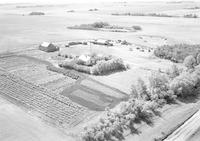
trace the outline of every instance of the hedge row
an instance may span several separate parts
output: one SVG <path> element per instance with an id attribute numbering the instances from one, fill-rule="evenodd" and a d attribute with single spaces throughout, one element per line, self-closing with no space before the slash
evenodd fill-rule
<path id="1" fill-rule="evenodd" d="M 65 62 L 59 65 L 61 67 L 63 67 L 69 69 L 73 69 L 77 71 L 86 73 L 96 75 L 100 75 L 109 73 L 115 71 L 121 70 L 125 70 L 126 68 L 126 66 L 124 64 L 122 59 L 110 59 L 112 60 L 104 61 L 106 60 L 98 61 L 96 65 L 90 66 L 89 65 L 87 66 L 82 64 L 84 63 L 78 62 L 74 60 L 70 62 Z"/>
<path id="2" fill-rule="evenodd" d="M 73 69 L 77 71 L 86 73 L 90 74 L 90 67 L 82 65 L 78 65 L 75 61 L 70 61 L 72 62 L 65 62 L 59 65 L 61 67 L 63 67 L 67 69 Z"/>
<path id="3" fill-rule="evenodd" d="M 66 70 L 55 67 L 53 65 L 49 65 L 48 67 L 47 65 L 47 69 L 54 72 L 60 73 L 69 77 L 76 80 L 79 79 L 80 76 L 76 74 Z"/>

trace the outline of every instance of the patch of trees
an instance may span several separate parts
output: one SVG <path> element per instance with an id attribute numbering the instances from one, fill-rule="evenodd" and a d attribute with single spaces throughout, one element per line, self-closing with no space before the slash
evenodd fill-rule
<path id="1" fill-rule="evenodd" d="M 142 30 L 142 28 L 140 26 L 136 25 L 132 26 L 133 29 L 138 30 Z"/>
<path id="2" fill-rule="evenodd" d="M 45 15 L 45 13 L 43 12 L 32 12 L 28 14 L 32 16 L 33 15 Z"/>
<path id="3" fill-rule="evenodd" d="M 165 45 L 158 47 L 154 50 L 154 55 L 160 58 L 167 59 L 177 63 L 178 62 L 182 63 L 187 56 L 191 55 L 195 57 L 195 59 L 200 52 L 200 45 L 195 45 L 181 44 L 177 44 L 175 45 Z"/>
<path id="4" fill-rule="evenodd" d="M 82 138 L 85 141 L 105 141 L 118 140 L 120 141 L 124 139 L 124 132 L 128 130 L 132 133 L 138 133 L 138 131 L 136 127 L 136 125 L 142 122 L 144 122 L 150 125 L 152 124 L 152 119 L 154 115 L 158 115 L 158 112 L 156 110 L 155 104 L 151 102 L 147 102 L 142 100 L 135 100 L 134 98 L 130 98 L 128 102 L 121 103 L 121 106 L 120 111 L 116 112 L 110 111 L 112 110 L 107 110 L 107 114 L 106 118 L 102 119 L 100 119 L 99 123 L 94 125 L 90 127 L 85 128 L 84 131 Z"/>
<path id="5" fill-rule="evenodd" d="M 191 55 L 186 57 L 184 61 L 184 64 L 187 69 L 187 70 L 181 73 L 171 81 L 170 86 L 170 87 L 174 92 L 177 96 L 184 98 L 189 96 L 193 96 L 197 94 L 199 89 L 200 79 L 200 72 L 199 57 L 200 55 L 198 54 L 196 58 L 192 56 Z"/>
<path id="6" fill-rule="evenodd" d="M 70 29 L 80 29 L 93 30 L 101 28 L 105 28 L 106 26 L 110 26 L 109 23 L 105 22 L 95 22 L 91 24 L 84 24 L 72 26 L 73 27 L 67 27 Z"/>
<path id="7" fill-rule="evenodd" d="M 130 27 L 126 27 L 114 25 L 110 25 L 109 23 L 105 22 L 94 22 L 96 23 L 89 24 L 85 24 L 77 25 L 69 27 L 66 28 L 70 29 L 74 29 L 89 30 L 100 30 L 104 31 L 117 32 L 125 32 L 132 31 L 141 30 L 141 27 L 137 26 Z"/>
<path id="8" fill-rule="evenodd" d="M 181 16 L 170 15 L 162 13 L 132 13 L 129 12 L 125 13 L 113 13 L 110 15 L 119 16 L 145 16 L 160 17 L 176 17 L 191 18 L 197 18 L 199 17 L 195 14 L 188 14 Z M 200 7 L 195 7 L 197 9 Z"/>
<path id="9" fill-rule="evenodd" d="M 199 17 L 195 14 L 188 14 L 184 15 L 184 18 L 197 18 Z"/>
<path id="10" fill-rule="evenodd" d="M 175 16 L 165 14 L 153 13 L 146 13 L 148 14 L 142 13 L 133 13 L 127 12 L 129 13 L 112 13 L 112 15 L 117 16 L 147 16 L 160 17 L 177 17 Z"/>
<path id="11" fill-rule="evenodd" d="M 96 8 L 92 9 L 87 10 L 89 11 L 98 11 L 98 9 Z"/>
<path id="12" fill-rule="evenodd" d="M 91 69 L 91 74 L 98 75 L 100 75 L 110 73 L 115 71 L 126 70 L 126 66 L 124 64 L 122 59 L 120 58 L 116 58 L 118 59 L 113 59 L 106 61 L 107 60 L 98 61 Z"/>

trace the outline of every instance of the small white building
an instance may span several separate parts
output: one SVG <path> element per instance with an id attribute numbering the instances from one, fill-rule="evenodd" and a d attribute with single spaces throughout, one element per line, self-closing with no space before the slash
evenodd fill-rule
<path id="1" fill-rule="evenodd" d="M 86 55 L 81 55 L 81 57 L 80 55 L 78 59 L 84 62 L 88 62 L 91 58 L 90 56 Z"/>
<path id="2" fill-rule="evenodd" d="M 53 52 L 59 50 L 59 48 L 54 45 L 54 44 L 46 42 L 42 42 L 44 43 L 40 44 L 39 49 L 46 52 Z"/>

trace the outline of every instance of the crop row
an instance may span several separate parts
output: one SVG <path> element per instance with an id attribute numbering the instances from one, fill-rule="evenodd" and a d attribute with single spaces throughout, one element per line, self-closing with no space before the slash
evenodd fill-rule
<path id="1" fill-rule="evenodd" d="M 10 97 L 14 99 L 23 103 L 32 109 L 33 109 L 55 120 L 56 122 L 69 124 L 75 121 L 76 119 L 80 119 L 81 116 L 85 115 L 87 109 L 83 108 L 83 107 L 76 104 L 69 100 L 68 98 L 58 94 L 54 93 L 51 92 L 41 87 L 36 86 L 26 82 L 9 74 L 3 74 L 1 75 L 0 76 L 0 93 Z"/>

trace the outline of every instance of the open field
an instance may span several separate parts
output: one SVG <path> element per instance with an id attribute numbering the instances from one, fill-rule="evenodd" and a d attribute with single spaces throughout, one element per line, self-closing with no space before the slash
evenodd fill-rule
<path id="1" fill-rule="evenodd" d="M 147 83 L 152 71 L 156 71 L 159 69 L 163 74 L 174 63 L 169 60 L 160 59 L 154 56 L 153 50 L 159 46 L 183 43 L 188 44 L 200 44 L 199 36 L 200 34 L 200 18 L 182 18 L 188 14 L 195 14 L 200 17 L 200 12 L 198 8 L 200 3 L 190 1 L 173 3 L 164 1 L 160 2 L 130 2 L 102 2 L 86 4 L 45 5 L 25 4 L 10 4 L 0 5 L 0 54 L 0 69 L 0 93 L 3 99 L 10 101 L 14 104 L 7 103 L 6 101 L 0 104 L 0 109 L 5 109 L 5 112 L 0 111 L 0 140 L 5 141 L 26 141 L 24 140 L 44 141 L 48 140 L 63 141 L 63 138 L 68 141 L 75 140 L 85 126 L 95 122 L 100 118 L 105 116 L 105 108 L 109 107 L 112 109 L 121 102 L 128 100 L 132 85 L 137 83 L 138 78 L 142 79 Z M 69 59 L 57 55 L 60 53 L 75 56 L 79 56 L 83 54 L 94 53 L 106 55 L 111 55 L 122 59 L 124 63 L 130 65 L 129 69 L 98 76 L 81 73 L 74 70 L 59 68 L 58 64 Z M 195 109 L 196 104 L 189 103 L 168 105 L 168 110 L 162 111 L 164 119 L 160 118 L 155 122 L 155 126 L 151 128 L 141 127 L 143 134 L 132 136 L 128 136 L 126 140 L 147 140 L 161 135 L 160 129 L 167 134 L 171 130 L 172 126 L 162 126 L 168 123 L 175 125 L 180 121 L 185 120 Z M 138 26 L 142 28 L 136 32 L 107 32 L 103 30 L 77 30 L 66 28 L 77 25 L 94 23 L 95 22 L 107 22 L 111 25 L 117 27 L 129 27 Z M 71 41 L 91 41 L 92 40 L 101 39 L 117 41 L 120 40 L 130 42 L 130 45 L 115 44 L 111 46 L 98 45 L 94 44 L 80 45 L 65 47 L 65 45 Z M 59 51 L 48 53 L 39 50 L 38 47 L 44 41 L 51 42 L 60 47 Z M 173 17 L 129 16 L 122 15 L 116 16 L 112 15 L 112 13 L 142 13 L 146 14 L 151 13 L 171 15 Z M 39 16 L 35 15 L 29 16 L 30 12 L 43 12 L 46 14 Z M 46 125 L 46 122 L 42 122 L 36 117 L 39 117 L 56 126 L 51 127 Z M 62 128 L 63 133 L 57 131 L 58 126 Z M 182 68 L 183 64 L 177 64 L 178 67 Z M 27 109 L 33 116 L 27 114 Z M 199 137 L 197 132 L 194 138 Z M 55 69 L 47 69 L 50 66 Z M 20 107 L 25 110 L 19 109 L 16 105 Z"/>
<path id="2" fill-rule="evenodd" d="M 5 100 L 4 101 L 2 97 L 0 99 L 0 128 L 0 134 L 1 132 L 0 139 L 2 141 L 28 141 L 26 140 L 36 141 L 40 140 L 45 141 L 56 141 L 54 140 L 60 141 L 64 141 L 68 140 L 69 141 L 73 141 L 73 139 L 72 138 L 65 135 L 60 131 L 46 124 L 39 119 L 29 113 L 28 113 L 15 105 Z"/>

